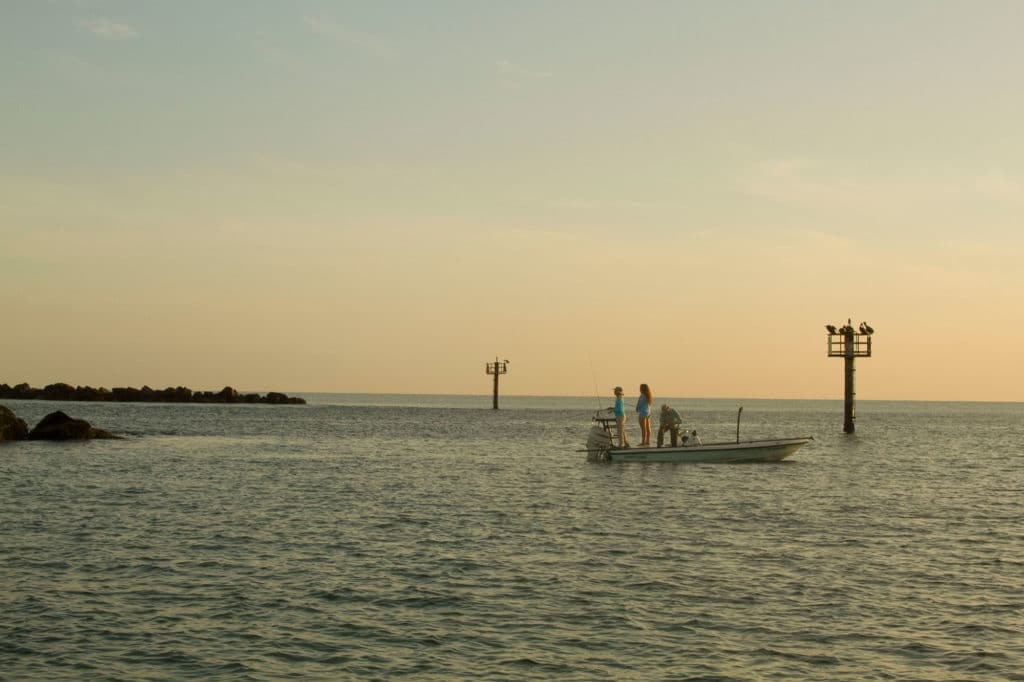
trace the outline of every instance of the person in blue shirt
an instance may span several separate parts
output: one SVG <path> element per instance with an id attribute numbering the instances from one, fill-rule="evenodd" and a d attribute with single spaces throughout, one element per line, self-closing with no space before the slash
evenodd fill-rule
<path id="1" fill-rule="evenodd" d="M 651 432 L 651 425 L 650 420 L 653 398 L 651 390 L 647 384 L 640 384 L 640 395 L 636 407 L 641 433 L 641 446 L 650 446 Z"/>
<path id="2" fill-rule="evenodd" d="M 619 430 L 619 447 L 630 447 L 625 430 L 626 416 L 623 399 L 623 391 L 622 387 L 618 386 L 614 388 L 615 402 L 613 410 Z"/>

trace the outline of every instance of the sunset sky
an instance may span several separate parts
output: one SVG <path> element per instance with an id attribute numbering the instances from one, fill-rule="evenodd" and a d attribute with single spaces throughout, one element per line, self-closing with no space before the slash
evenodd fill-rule
<path id="1" fill-rule="evenodd" d="M 842 361 L 826 357 L 826 323 L 867 320 L 875 329 L 875 357 L 858 361 L 858 399 L 1024 401 L 1024 44 L 1023 2 L 602 2 L 586 1 L 286 2 L 136 2 L 5 0 L 0 15 L 0 382 L 257 390 L 487 394 L 491 385 L 483 367 L 496 356 L 511 359 L 504 394 L 587 395 L 647 381 L 658 396 L 842 398 Z"/>

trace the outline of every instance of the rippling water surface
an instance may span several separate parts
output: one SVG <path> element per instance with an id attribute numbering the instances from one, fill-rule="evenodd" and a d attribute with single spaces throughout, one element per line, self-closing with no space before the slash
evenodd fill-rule
<path id="1" fill-rule="evenodd" d="M 579 453 L 596 400 L 507 398 L 496 413 L 485 398 L 320 395 L 303 407 L 5 402 L 31 425 L 56 408 L 128 437 L 75 444 L 21 443 L 0 446 L 0 678 L 9 679 L 562 679 L 1024 679 L 1024 404 L 860 403 L 856 437 L 841 434 L 842 404 L 837 402 L 745 401 L 743 436 L 814 436 L 816 440 L 784 463 L 751 465 L 591 464 Z M 735 437 L 736 402 L 674 401 L 708 441 Z"/>

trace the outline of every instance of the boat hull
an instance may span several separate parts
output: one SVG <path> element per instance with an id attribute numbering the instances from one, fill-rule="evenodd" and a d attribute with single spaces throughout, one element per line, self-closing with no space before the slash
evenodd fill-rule
<path id="1" fill-rule="evenodd" d="M 707 444 L 692 446 L 668 447 L 646 447 L 595 449 L 588 449 L 588 457 L 591 461 L 634 462 L 646 463 L 653 462 L 724 463 L 765 462 L 778 462 L 791 455 L 814 438 L 808 437 Z"/>

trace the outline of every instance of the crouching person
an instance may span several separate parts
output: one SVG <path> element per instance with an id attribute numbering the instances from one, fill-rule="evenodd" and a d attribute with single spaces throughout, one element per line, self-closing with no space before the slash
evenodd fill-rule
<path id="1" fill-rule="evenodd" d="M 662 404 L 659 419 L 659 428 L 657 440 L 658 447 L 662 447 L 664 442 L 664 436 L 666 432 L 670 432 L 670 438 L 671 446 L 676 447 L 679 443 L 682 420 L 678 411 L 672 408 L 667 404 Z"/>

